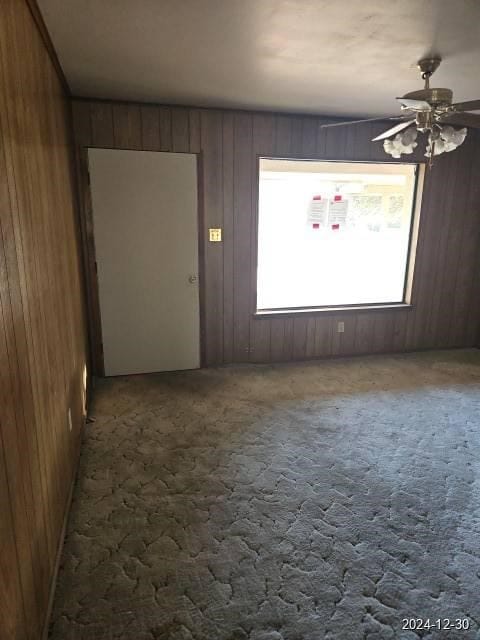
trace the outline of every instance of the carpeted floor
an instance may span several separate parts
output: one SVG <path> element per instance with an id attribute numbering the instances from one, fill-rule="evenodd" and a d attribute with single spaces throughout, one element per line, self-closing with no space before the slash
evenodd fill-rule
<path id="1" fill-rule="evenodd" d="M 289 640 L 421 638 L 480 638 L 480 350 L 455 351 L 268 366 L 240 366 L 178 373 L 108 379 L 99 382 L 92 412 L 97 420 L 87 428 L 52 617 L 52 640 Z M 402 630 L 405 618 L 420 618 L 446 627 L 466 618 L 470 629 Z"/>

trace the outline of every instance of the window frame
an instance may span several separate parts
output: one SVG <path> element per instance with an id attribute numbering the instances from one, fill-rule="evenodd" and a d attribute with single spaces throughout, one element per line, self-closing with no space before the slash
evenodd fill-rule
<path id="1" fill-rule="evenodd" d="M 398 310 L 410 310 L 414 308 L 412 297 L 419 228 L 422 204 L 422 199 L 425 176 L 425 163 L 419 162 L 406 162 L 339 159 L 332 159 L 298 156 L 277 156 L 257 154 L 256 159 L 255 199 L 253 236 L 254 244 L 254 267 L 252 276 L 254 293 L 252 314 L 255 318 L 278 317 L 319 316 L 327 314 L 372 312 Z M 258 263 L 259 247 L 258 243 L 259 213 L 260 160 L 280 160 L 306 162 L 324 162 L 342 164 L 355 164 L 386 165 L 397 164 L 414 166 L 415 170 L 407 254 L 406 258 L 403 293 L 403 298 L 401 302 L 308 306 L 310 307 L 292 307 L 265 309 L 258 309 Z"/>

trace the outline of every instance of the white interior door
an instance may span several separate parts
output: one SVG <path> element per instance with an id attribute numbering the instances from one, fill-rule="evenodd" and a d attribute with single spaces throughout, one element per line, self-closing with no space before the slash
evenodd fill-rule
<path id="1" fill-rule="evenodd" d="M 88 153 L 103 342 L 105 375 L 116 375 L 199 368 L 199 355 L 198 229 L 196 155 L 186 154 L 103 149 L 89 149 Z"/>

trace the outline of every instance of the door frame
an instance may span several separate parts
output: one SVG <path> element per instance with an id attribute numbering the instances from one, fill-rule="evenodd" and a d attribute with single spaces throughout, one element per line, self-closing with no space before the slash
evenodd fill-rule
<path id="1" fill-rule="evenodd" d="M 120 147 L 107 147 L 91 145 L 83 146 L 80 151 L 77 171 L 80 188 L 80 193 L 82 232 L 82 249 L 85 274 L 86 295 L 92 376 L 105 377 L 102 330 L 101 325 L 99 290 L 93 219 L 93 212 L 88 159 L 88 149 L 108 149 L 122 151 L 136 151 L 148 153 L 185 153 L 196 156 L 197 174 L 197 217 L 198 239 L 198 276 L 199 298 L 199 316 L 200 368 L 205 367 L 205 287 L 203 286 L 205 270 L 205 247 L 203 181 L 203 152 L 193 153 L 189 152 L 151 151 Z"/>

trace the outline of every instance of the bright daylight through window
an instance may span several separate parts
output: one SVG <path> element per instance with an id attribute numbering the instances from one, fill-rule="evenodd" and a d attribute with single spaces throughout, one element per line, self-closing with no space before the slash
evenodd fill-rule
<path id="1" fill-rule="evenodd" d="M 260 158 L 259 174 L 257 311 L 356 305 L 394 304 L 404 302 L 406 277 L 417 168 L 414 164 L 387 164 L 328 162 Z"/>

